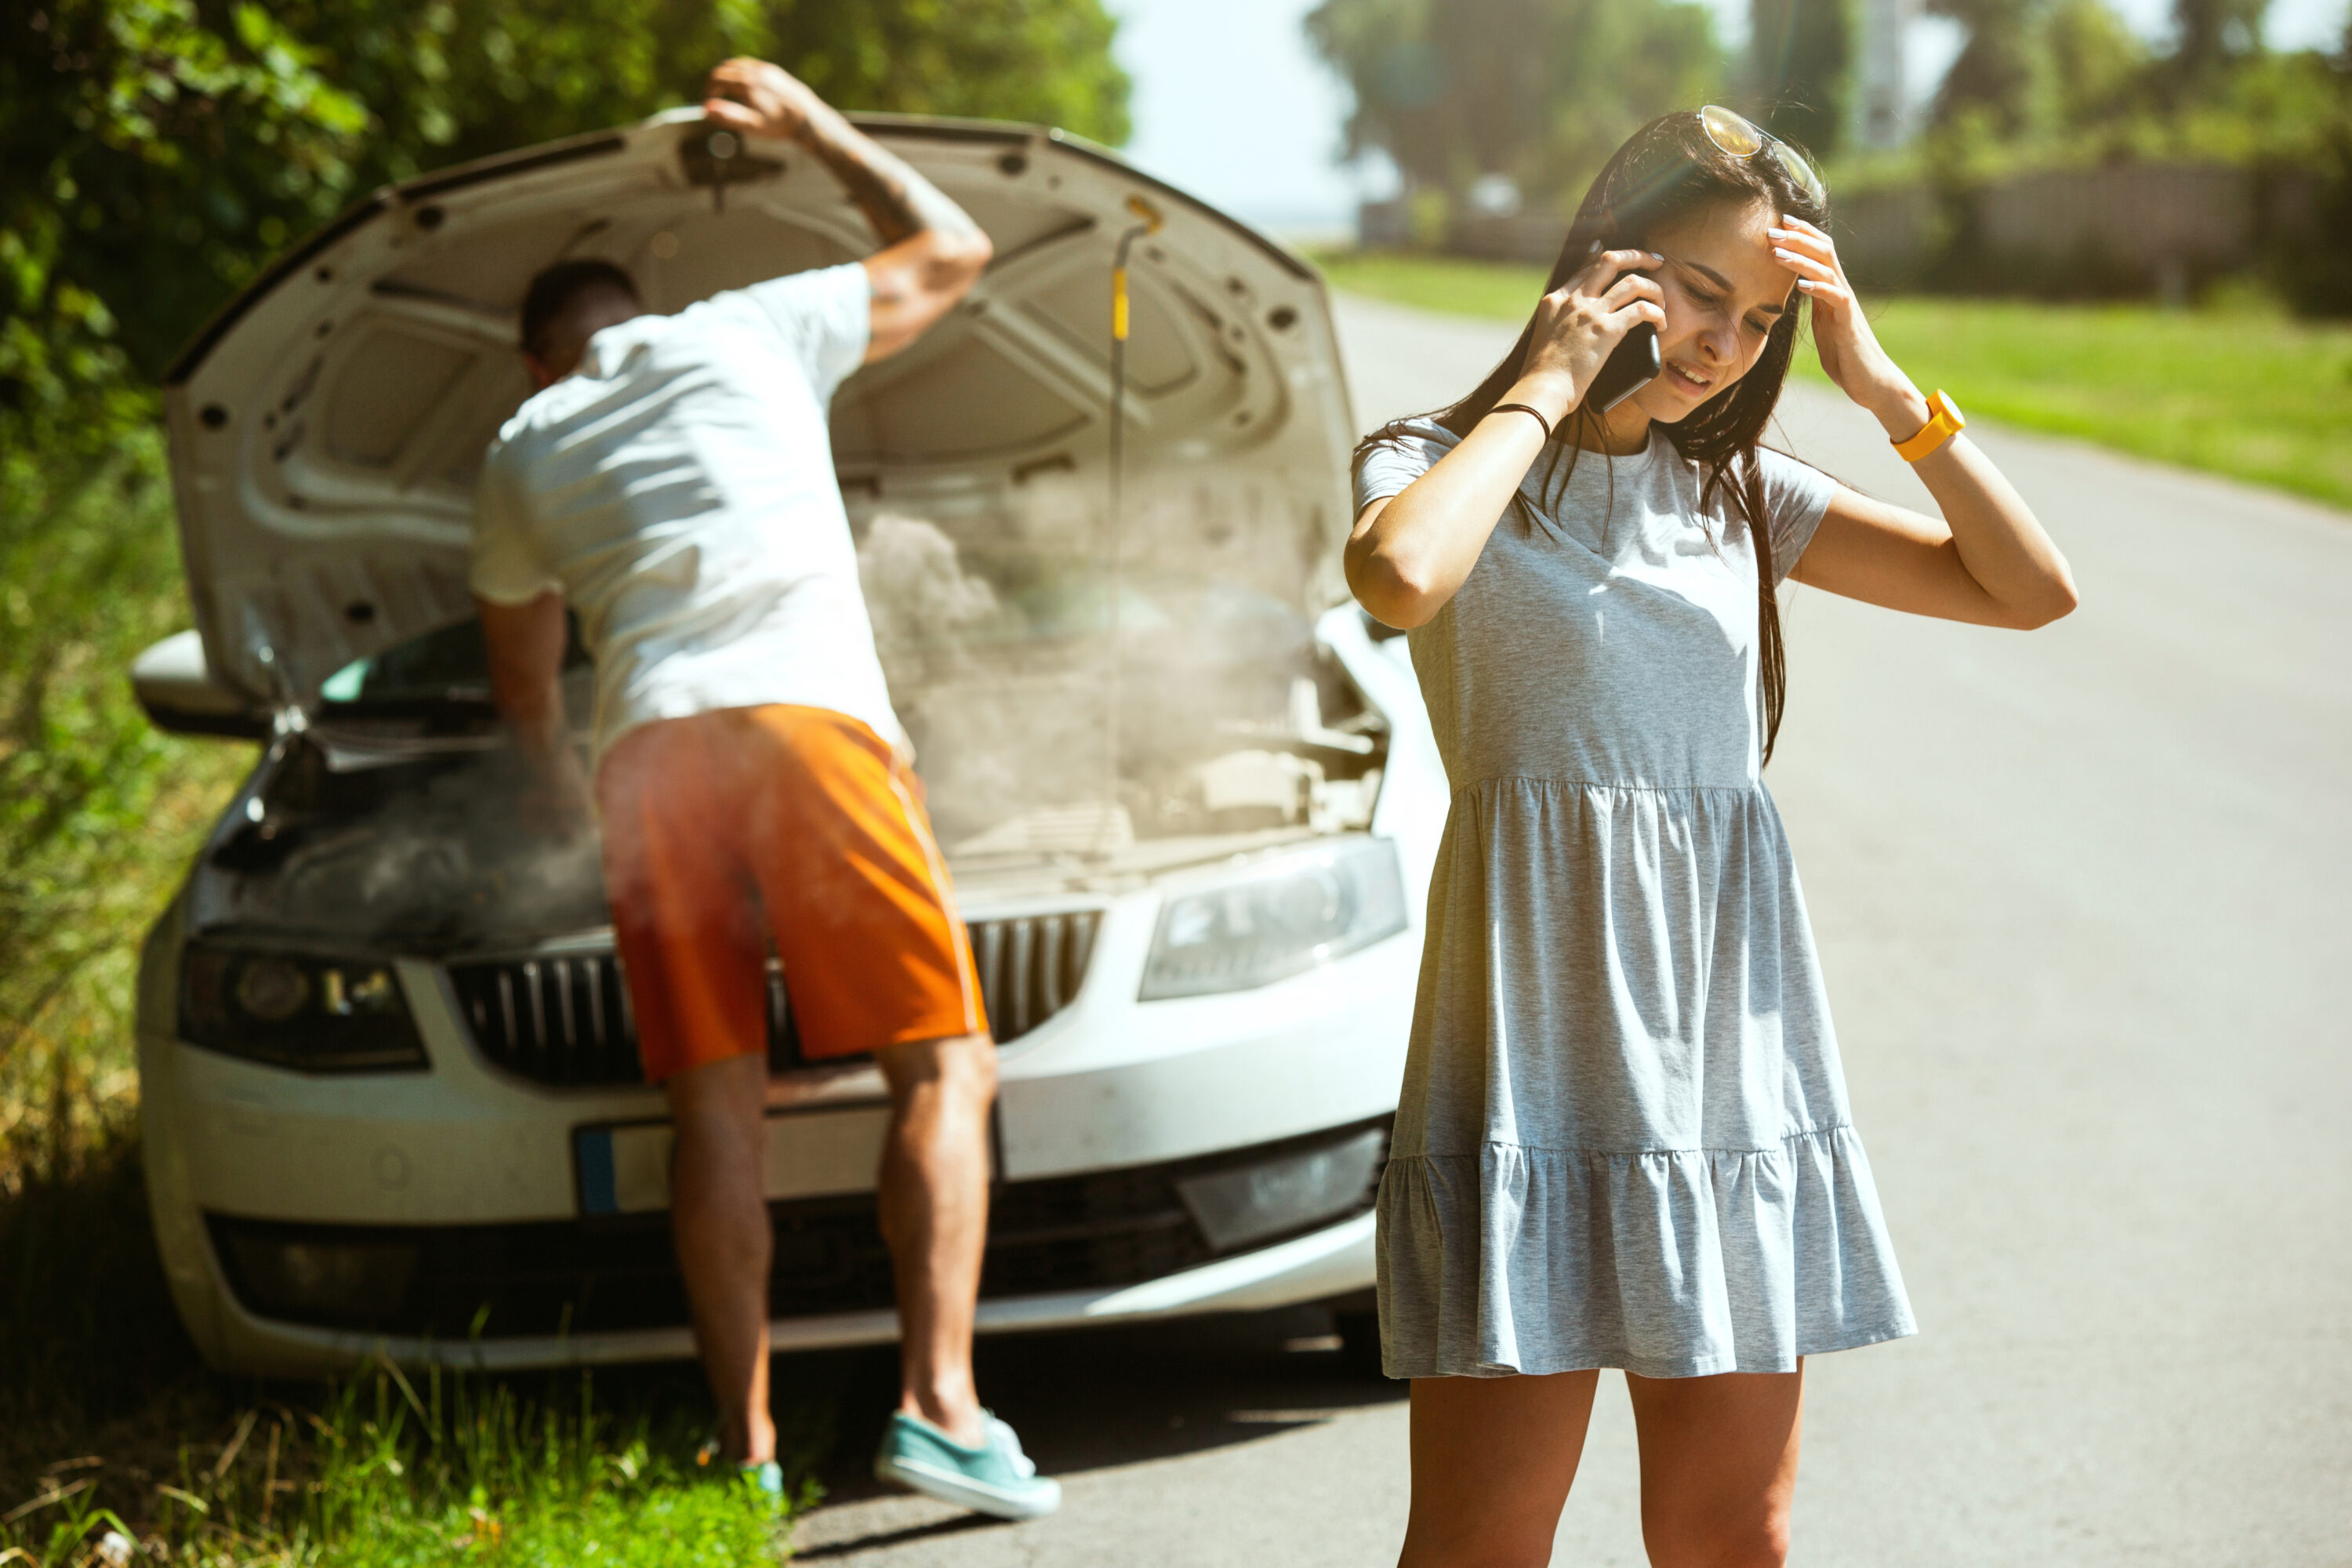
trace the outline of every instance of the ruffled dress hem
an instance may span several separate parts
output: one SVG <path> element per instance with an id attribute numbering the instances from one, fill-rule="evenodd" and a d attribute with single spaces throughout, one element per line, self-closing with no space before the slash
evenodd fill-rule
<path id="1" fill-rule="evenodd" d="M 1849 1124 L 1807 1129 L 1768 1149 L 1609 1152 L 1488 1142 L 1473 1154 L 1402 1155 L 1391 1159 L 1379 1193 L 1378 1282 L 1386 1372 L 1390 1377 L 1533 1375 L 1607 1366 L 1657 1378 L 1794 1371 L 1800 1357 L 1860 1347 L 1916 1332 L 1860 1141 Z"/>

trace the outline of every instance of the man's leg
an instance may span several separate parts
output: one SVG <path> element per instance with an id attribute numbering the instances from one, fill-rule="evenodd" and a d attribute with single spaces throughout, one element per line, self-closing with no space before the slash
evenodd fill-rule
<path id="1" fill-rule="evenodd" d="M 768 1283 L 773 1243 L 762 1175 L 767 1061 L 764 1055 L 745 1055 L 681 1070 L 666 1080 L 676 1132 L 672 1171 L 672 1228 L 697 1339 L 719 1417 L 721 1453 L 738 1464 L 761 1464 L 774 1458 L 774 1428 L 769 1403 Z"/>
<path id="2" fill-rule="evenodd" d="M 768 1405 L 767 1283 L 772 1243 L 763 1194 L 766 939 L 742 886 L 740 841 L 745 814 L 740 775 L 724 765 L 723 733 L 709 714 L 648 723 L 626 734 L 604 759 L 597 780 L 606 885 L 646 1073 L 667 1089 L 674 1127 L 671 1226 L 696 1334 L 719 1415 L 721 1448 L 730 1459 L 762 1463 L 772 1458 L 773 1430 Z"/>
<path id="3" fill-rule="evenodd" d="M 880 1222 L 893 1261 L 902 1342 L 902 1397 L 875 1458 L 877 1477 L 998 1518 L 1037 1518 L 1059 1506 L 1059 1484 L 1038 1475 L 1008 1426 L 984 1418 L 973 1389 L 971 1338 L 987 1226 L 990 1120 L 997 1067 L 972 952 L 916 782 L 871 728 L 828 710 L 777 705 L 738 711 L 744 748 L 760 757 L 767 837 L 751 856 L 805 1051 L 813 1060 L 872 1052 L 890 1092 L 893 1112 L 878 1174 Z"/>
<path id="4" fill-rule="evenodd" d="M 996 1089 L 995 1048 L 987 1033 L 887 1047 L 876 1053 L 892 1098 L 893 1117 L 880 1170 L 880 1221 L 895 1266 L 902 1347 L 902 1411 L 921 1416 L 963 1445 L 978 1446 L 985 1436 L 971 1367 L 972 1330 L 986 1229 L 990 1173 L 989 1111 Z"/>

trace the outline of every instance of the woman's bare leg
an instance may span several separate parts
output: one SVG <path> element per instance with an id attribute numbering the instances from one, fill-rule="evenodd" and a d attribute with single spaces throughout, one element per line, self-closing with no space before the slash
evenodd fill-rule
<path id="1" fill-rule="evenodd" d="M 1653 1568 L 1780 1568 L 1788 1555 L 1790 1510 L 1798 1465 L 1801 1425 L 1801 1365 L 1790 1373 L 1737 1373 L 1660 1380 L 1627 1374 L 1639 1439 L 1643 1532 Z"/>
<path id="2" fill-rule="evenodd" d="M 1562 1507 L 1576 1473 L 1590 1418 L 1598 1373 L 1582 1371 L 1538 1376 L 1420 1378 L 1412 1381 L 1411 1395 L 1412 1501 L 1400 1568 L 1540 1568 L 1549 1563 Z"/>

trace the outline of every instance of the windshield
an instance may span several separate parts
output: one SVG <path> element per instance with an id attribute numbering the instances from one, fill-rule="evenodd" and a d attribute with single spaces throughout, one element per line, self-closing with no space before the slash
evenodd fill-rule
<path id="1" fill-rule="evenodd" d="M 488 709 L 492 702 L 486 645 L 479 621 L 470 618 L 427 633 L 342 667 L 321 684 L 321 717 L 344 718 L 424 716 L 453 706 Z M 567 645 L 563 667 L 566 677 L 593 669 L 593 662 L 582 642 L 576 616 L 567 613 Z"/>

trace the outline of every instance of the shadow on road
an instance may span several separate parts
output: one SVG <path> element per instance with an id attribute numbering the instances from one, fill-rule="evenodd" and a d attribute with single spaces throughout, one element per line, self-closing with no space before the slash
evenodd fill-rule
<path id="1" fill-rule="evenodd" d="M 1266 1437 L 1359 1408 L 1404 1400 L 1408 1386 L 1352 1364 L 1342 1353 L 1327 1310 L 1305 1307 L 1266 1313 L 1176 1320 L 1122 1328 L 991 1337 L 979 1342 L 976 1368 L 983 1401 L 1013 1426 L 1043 1472 L 1059 1476 L 1168 1458 Z M 780 1357 L 773 1371 L 779 1390 L 836 1390 L 835 1436 L 815 1472 L 825 1490 L 824 1512 L 890 1492 L 870 1476 L 871 1457 L 897 1396 L 896 1348 Z M 992 1525 L 992 1521 L 961 1516 L 805 1545 L 802 1558 L 840 1557 Z"/>
<path id="2" fill-rule="evenodd" d="M 974 1514 L 962 1514 L 954 1518 L 858 1534 L 854 1532 L 823 1544 L 796 1547 L 792 1559 L 797 1562 L 822 1561 L 892 1549 L 929 1540 L 985 1530 L 1008 1528 L 1007 1522 Z"/>

